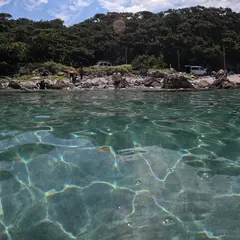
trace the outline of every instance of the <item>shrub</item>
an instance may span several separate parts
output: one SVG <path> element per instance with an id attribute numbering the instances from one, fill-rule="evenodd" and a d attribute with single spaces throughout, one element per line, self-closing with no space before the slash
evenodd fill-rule
<path id="1" fill-rule="evenodd" d="M 13 65 L 13 64 L 11 65 L 4 61 L 2 62 L 0 62 L 0 75 L 7 75 L 15 73 L 17 71 L 18 67 L 17 65 Z"/>
<path id="2" fill-rule="evenodd" d="M 132 68 L 133 70 L 150 69 L 150 68 L 153 69 L 162 68 L 166 67 L 166 65 L 163 60 L 163 57 L 161 56 L 157 57 L 152 55 L 153 56 L 143 55 L 139 55 L 133 60 L 132 64 Z"/>

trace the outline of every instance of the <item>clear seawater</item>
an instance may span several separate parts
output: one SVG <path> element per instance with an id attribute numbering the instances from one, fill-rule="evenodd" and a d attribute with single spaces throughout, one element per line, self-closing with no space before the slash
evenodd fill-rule
<path id="1" fill-rule="evenodd" d="M 145 92 L 123 91 L 55 92 L 24 93 L 0 92 L 0 240 L 158 240 L 240 240 L 240 92 L 233 90 L 205 92 Z"/>

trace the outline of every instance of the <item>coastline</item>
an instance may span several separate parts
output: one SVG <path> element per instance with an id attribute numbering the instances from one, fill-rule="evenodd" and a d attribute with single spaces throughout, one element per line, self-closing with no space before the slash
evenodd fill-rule
<path id="1" fill-rule="evenodd" d="M 145 76 L 130 74 L 122 76 L 119 90 L 115 88 L 112 76 L 103 76 L 99 77 L 95 76 L 87 76 L 80 80 L 74 84 L 66 77 L 61 78 L 64 80 L 59 80 L 58 77 L 53 75 L 49 77 L 33 76 L 28 78 L 24 81 L 20 81 L 17 79 L 8 77 L 0 79 L 0 92 L 8 91 L 23 92 L 53 92 L 61 90 L 64 91 L 94 91 L 105 90 L 110 91 L 115 90 L 117 91 L 134 90 L 146 92 L 168 92 L 208 91 L 216 89 L 233 89 L 240 88 L 240 75 L 235 74 L 227 77 L 220 78 L 221 86 L 217 86 L 217 79 L 209 76 L 195 78 L 191 78 L 183 73 L 160 73 L 160 75 L 155 76 L 156 74 L 152 76 Z M 39 89 L 39 83 L 42 81 L 47 86 L 46 89 Z"/>

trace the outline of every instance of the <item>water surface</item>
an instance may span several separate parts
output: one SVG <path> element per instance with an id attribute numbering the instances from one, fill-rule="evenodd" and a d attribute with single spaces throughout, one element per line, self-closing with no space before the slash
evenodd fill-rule
<path id="1" fill-rule="evenodd" d="M 67 93 L 61 92 L 17 93 L 0 91 L 0 240 L 129 240 L 211 240 L 239 240 L 240 231 L 240 91 L 224 91 L 169 93 L 122 91 L 107 91 Z"/>

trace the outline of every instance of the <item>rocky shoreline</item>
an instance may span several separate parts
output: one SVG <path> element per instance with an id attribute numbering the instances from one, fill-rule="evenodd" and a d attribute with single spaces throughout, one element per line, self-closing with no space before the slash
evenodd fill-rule
<path id="1" fill-rule="evenodd" d="M 234 75 L 226 77 L 221 75 L 218 79 L 211 77 L 192 78 L 182 73 L 165 73 L 157 72 L 145 76 L 130 74 L 122 76 L 120 81 L 119 88 L 124 89 L 140 89 L 144 91 L 190 91 L 201 90 L 224 89 L 233 89 L 240 88 L 240 75 Z M 34 90 L 32 91 L 42 90 L 41 87 L 47 90 L 63 90 L 78 91 L 82 90 L 115 89 L 112 76 L 85 76 L 82 80 L 78 79 L 74 85 L 67 77 L 63 80 L 55 80 L 53 75 L 51 80 L 46 76 L 30 77 L 29 80 L 22 82 L 16 80 L 8 77 L 0 79 L 0 90 Z"/>

